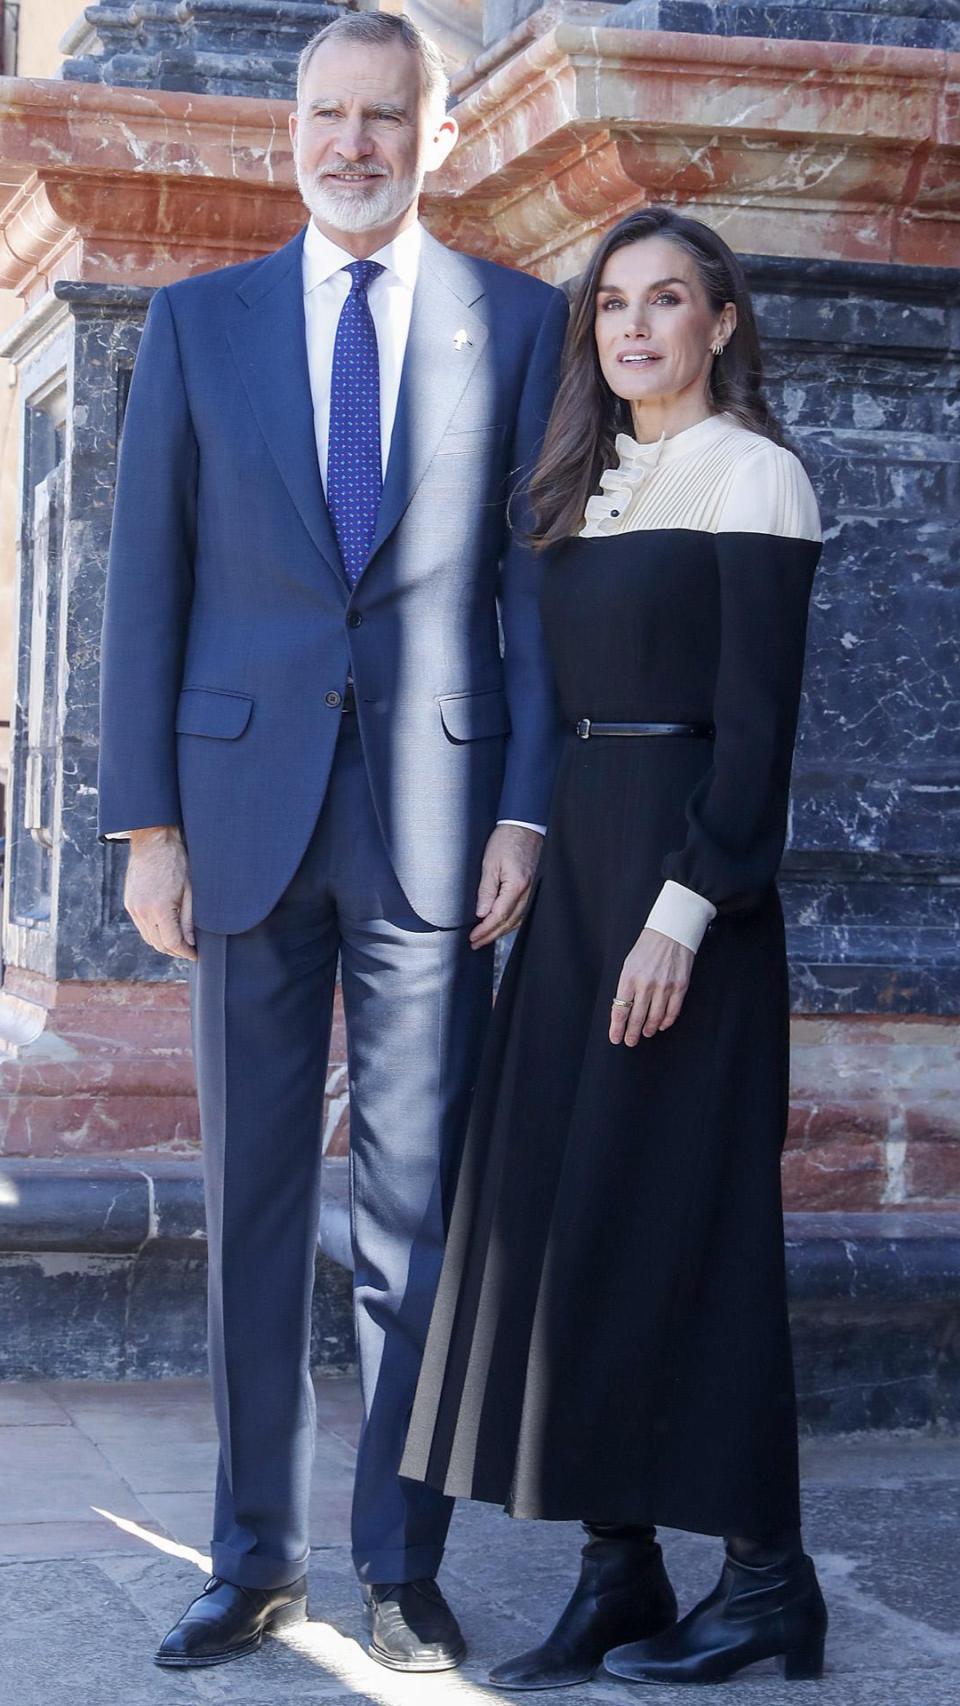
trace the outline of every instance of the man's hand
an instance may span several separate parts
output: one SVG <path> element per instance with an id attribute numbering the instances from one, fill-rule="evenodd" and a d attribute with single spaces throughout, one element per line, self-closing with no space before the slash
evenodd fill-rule
<path id="1" fill-rule="evenodd" d="M 695 957 L 691 949 L 653 928 L 644 928 L 624 962 L 611 1010 L 609 1040 L 616 1045 L 623 1042 L 629 1047 L 637 1046 L 642 1036 L 648 1038 L 668 1029 L 674 1024 L 683 1006 Z"/>
<path id="2" fill-rule="evenodd" d="M 500 824 L 495 828 L 486 845 L 477 900 L 477 915 L 480 922 L 471 932 L 470 941 L 474 949 L 485 947 L 516 928 L 522 920 L 541 853 L 543 836 L 536 831 L 512 824 Z"/>
<path id="3" fill-rule="evenodd" d="M 197 959 L 192 910 L 192 895 L 186 851 L 179 830 L 171 825 L 132 831 L 124 897 L 126 908 L 143 939 L 158 952 L 191 960 Z"/>

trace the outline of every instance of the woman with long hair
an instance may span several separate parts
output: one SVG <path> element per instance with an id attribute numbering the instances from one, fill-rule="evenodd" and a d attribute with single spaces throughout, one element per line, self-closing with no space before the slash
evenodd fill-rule
<path id="1" fill-rule="evenodd" d="M 582 1520 L 588 1536 L 574 1593 L 543 1645 L 496 1668 L 490 1680 L 504 1688 L 539 1689 L 583 1682 L 603 1660 L 616 1677 L 659 1683 L 720 1681 L 758 1659 L 777 1658 L 789 1679 L 820 1675 L 827 1619 L 813 1564 L 801 1546 L 795 1397 L 787 1313 L 779 1166 L 788 1097 L 788 990 L 783 920 L 775 880 L 784 844 L 810 588 L 821 545 L 816 501 L 763 396 L 760 348 L 744 272 L 726 244 L 705 225 L 661 207 L 628 216 L 601 241 L 576 293 L 558 396 L 528 492 L 530 540 L 547 555 L 542 612 L 567 731 L 537 889 L 505 973 L 481 1073 L 402 1473 L 456 1495 L 501 1503 L 515 1516 Z M 655 1535 L 658 1524 L 724 1537 L 726 1554 L 717 1588 L 681 1620 Z"/>

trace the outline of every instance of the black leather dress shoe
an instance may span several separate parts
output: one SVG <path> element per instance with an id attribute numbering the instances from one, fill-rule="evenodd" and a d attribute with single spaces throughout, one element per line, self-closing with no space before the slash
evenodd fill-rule
<path id="1" fill-rule="evenodd" d="M 642 1639 L 669 1628 L 676 1620 L 677 1604 L 653 1529 L 617 1530 L 588 1526 L 589 1541 L 583 1548 L 580 1578 L 553 1631 L 540 1646 L 500 1665 L 490 1673 L 490 1682 L 500 1689 L 535 1690 L 565 1687 L 587 1682 L 600 1665 L 606 1652 L 618 1643 Z"/>
<path id="2" fill-rule="evenodd" d="M 199 1597 L 193 1601 L 165 1638 L 155 1655 L 155 1662 L 163 1668 L 191 1668 L 220 1664 L 254 1651 L 260 1646 L 264 1635 L 303 1622 L 307 1616 L 306 1576 L 280 1589 L 248 1589 L 211 1576 Z"/>
<path id="3" fill-rule="evenodd" d="M 376 1661 L 392 1670 L 418 1672 L 444 1671 L 458 1666 L 466 1654 L 466 1645 L 456 1619 L 435 1581 L 424 1579 L 412 1582 L 364 1586 L 364 1597 L 370 1629 L 369 1653 Z"/>
<path id="4" fill-rule="evenodd" d="M 813 1680 L 822 1676 L 827 1613 L 811 1558 L 799 1552 L 762 1565 L 751 1565 L 729 1554 L 716 1589 L 671 1629 L 655 1638 L 619 1647 L 605 1655 L 605 1670 L 617 1678 L 650 1684 L 707 1683 L 724 1681 L 749 1664 L 774 1657 L 786 1680 Z"/>

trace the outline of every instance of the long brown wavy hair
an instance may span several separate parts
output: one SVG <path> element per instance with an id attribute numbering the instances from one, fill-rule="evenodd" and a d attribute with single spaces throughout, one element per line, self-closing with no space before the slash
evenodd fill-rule
<path id="1" fill-rule="evenodd" d="M 748 284 L 741 263 L 720 236 L 704 224 L 664 206 L 653 206 L 625 217 L 603 238 L 582 277 L 573 302 L 563 354 L 560 383 L 538 460 L 526 488 L 526 508 L 531 521 L 524 536 L 533 549 L 543 550 L 579 532 L 588 498 L 597 490 L 601 473 L 614 462 L 616 433 L 632 431 L 630 406 L 610 389 L 600 369 L 595 336 L 596 299 L 605 264 L 616 250 L 651 237 L 665 237 L 692 258 L 710 303 L 718 313 L 728 301 L 737 307 L 737 324 L 720 357 L 714 359 L 710 374 L 710 399 L 714 412 L 727 412 L 747 428 L 782 445 L 784 437 L 764 395 L 762 355 Z"/>

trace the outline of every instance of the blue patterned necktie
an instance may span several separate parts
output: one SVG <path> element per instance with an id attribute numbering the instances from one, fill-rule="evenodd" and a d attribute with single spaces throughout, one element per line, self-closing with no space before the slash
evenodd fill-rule
<path id="1" fill-rule="evenodd" d="M 374 536 L 382 485 L 379 362 L 376 332 L 366 293 L 369 285 L 384 269 L 378 262 L 357 260 L 344 269 L 353 281 L 338 322 L 333 355 L 328 442 L 327 503 L 337 537 L 348 584 L 354 588 L 365 566 Z"/>

